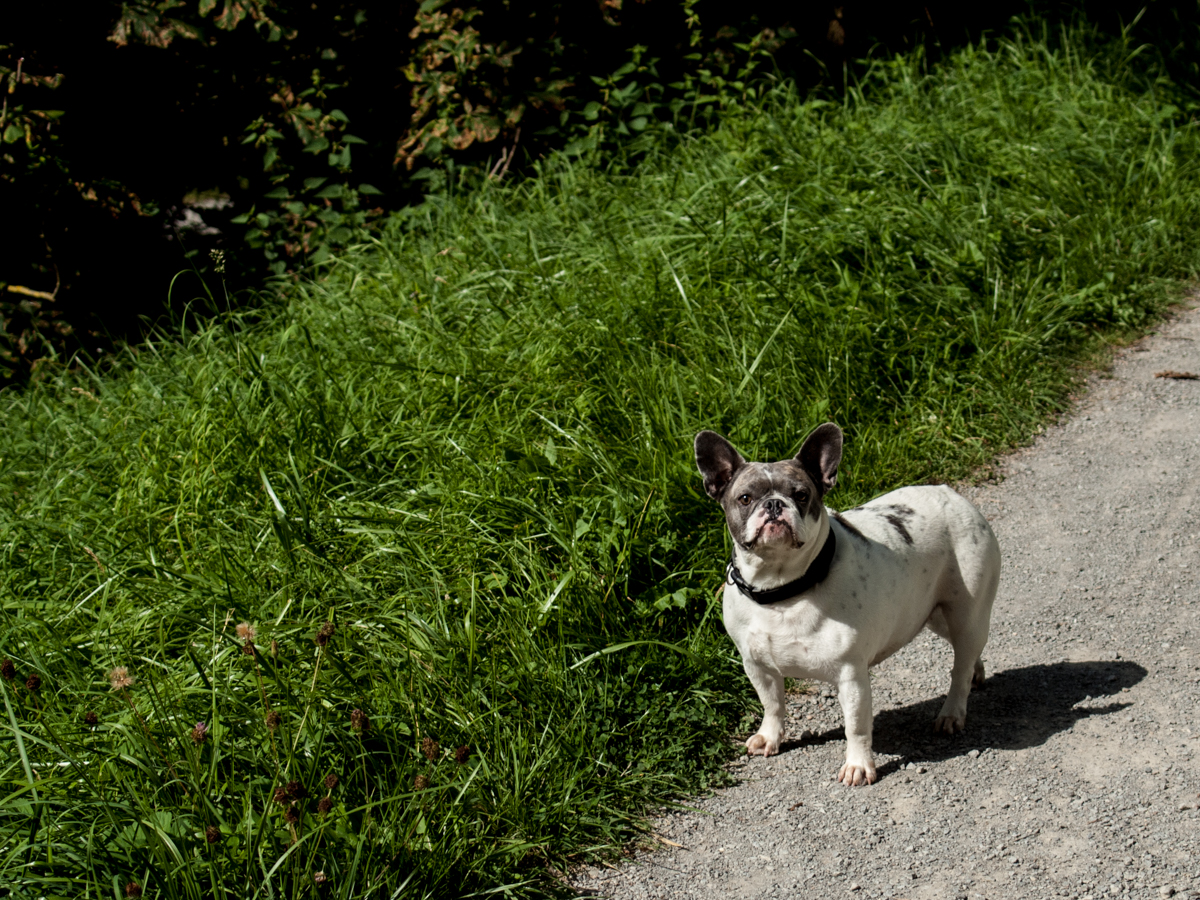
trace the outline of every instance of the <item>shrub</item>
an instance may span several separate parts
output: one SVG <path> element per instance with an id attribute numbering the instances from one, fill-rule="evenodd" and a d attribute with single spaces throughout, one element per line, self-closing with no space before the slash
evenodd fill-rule
<path id="1" fill-rule="evenodd" d="M 10 90 L 0 122 L 0 193 L 13 222 L 0 272 L 1 372 L 27 372 L 32 359 L 84 350 L 91 356 L 117 339 L 141 333 L 140 317 L 159 318 L 164 287 L 170 285 L 174 315 L 211 312 L 227 302 L 210 300 L 197 279 L 210 275 L 209 250 L 223 250 L 233 297 L 249 298 L 265 272 L 288 276 L 373 232 L 382 213 L 485 176 L 511 176 L 558 147 L 578 152 L 635 141 L 656 123 L 684 129 L 706 124 L 712 109 L 750 102 L 775 73 L 808 87 L 840 88 L 843 76 L 863 71 L 858 59 L 921 43 L 932 58 L 982 30 L 1001 27 L 1024 5 L 898 4 L 784 5 L 761 2 L 710 7 L 698 1 L 509 4 L 484 0 L 458 7 L 436 2 L 404 5 L 374 3 L 146 2 L 108 2 L 81 5 L 19 4 L 9 14 L 0 68 Z M 1194 76 L 1195 15 L 1179 3 L 1157 3 L 1136 24 L 1141 39 L 1168 50 L 1167 61 L 1182 82 Z M 1140 6 L 1102 15 L 1121 34 Z M 1042 5 L 1054 22 L 1061 4 Z"/>

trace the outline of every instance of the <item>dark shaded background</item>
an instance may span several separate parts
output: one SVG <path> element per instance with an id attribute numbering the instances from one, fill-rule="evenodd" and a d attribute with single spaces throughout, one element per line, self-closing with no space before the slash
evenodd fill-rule
<path id="1" fill-rule="evenodd" d="M 411 128 L 410 82 L 404 71 L 420 42 L 409 35 L 419 6 L 413 2 L 326 2 L 270 8 L 288 36 L 272 42 L 249 21 L 227 31 L 198 16 L 193 4 L 167 13 L 190 16 L 201 37 L 157 47 L 108 39 L 123 7 L 115 2 L 17 4 L 5 14 L 0 65 L 44 76 L 62 73 L 62 85 L 52 92 L 17 83 L 9 101 L 62 110 L 33 161 L 0 146 L 0 204 L 3 226 L 0 260 L 0 339 L 12 348 L 5 369 L 21 377 L 46 350 L 47 339 L 64 354 L 82 348 L 90 354 L 143 333 L 147 321 L 167 314 L 168 289 L 178 272 L 168 307 L 176 313 L 205 293 L 197 269 L 208 272 L 212 247 L 227 251 L 229 285 L 235 291 L 260 285 L 265 271 L 262 252 L 248 249 L 232 217 L 259 203 L 273 184 L 263 171 L 261 150 L 241 144 L 246 127 L 270 108 L 271 79 L 304 85 L 315 67 L 339 85 L 330 102 L 349 117 L 348 130 L 367 143 L 354 146 L 353 176 L 384 191 L 369 200 L 382 212 L 416 201 L 435 180 L 420 177 L 432 168 L 483 169 L 516 146 L 511 172 L 581 133 L 581 111 L 604 94 L 592 77 L 612 73 L 628 60 L 632 45 L 643 45 L 666 95 L 683 93 L 682 78 L 701 69 L 736 71 L 755 35 L 772 54 L 777 68 L 804 88 L 838 93 L 868 57 L 925 46 L 929 61 L 988 32 L 1003 33 L 1017 14 L 1039 16 L 1050 29 L 1080 15 L 1114 37 L 1128 29 L 1147 59 L 1162 65 L 1185 90 L 1197 85 L 1198 3 L 1169 0 L 1077 4 L 1058 2 L 967 4 L 952 2 L 740 3 L 695 2 L 700 25 L 689 30 L 680 0 L 574 2 L 477 0 L 473 27 L 493 45 L 519 50 L 508 69 L 476 72 L 477 79 L 496 79 L 511 104 L 522 104 L 520 126 L 505 126 L 496 139 L 419 161 L 412 171 L 394 164 L 397 144 Z M 199 190 L 229 195 L 230 206 L 186 209 L 183 197 Z M 329 173 L 317 153 L 293 157 L 299 175 Z M 12 292 L 13 285 L 55 295 L 53 301 Z"/>

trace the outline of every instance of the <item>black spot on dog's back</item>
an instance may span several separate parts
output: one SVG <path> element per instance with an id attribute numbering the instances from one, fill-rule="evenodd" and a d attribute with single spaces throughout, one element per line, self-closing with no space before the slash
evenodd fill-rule
<path id="1" fill-rule="evenodd" d="M 885 520 L 893 527 L 907 544 L 913 544 L 913 539 L 906 525 L 917 515 L 911 507 L 893 504 L 881 507 L 880 512 Z"/>
<path id="2" fill-rule="evenodd" d="M 907 544 L 913 544 L 913 539 L 907 528 L 904 520 L 897 515 L 889 514 L 884 517 L 896 530 Z"/>

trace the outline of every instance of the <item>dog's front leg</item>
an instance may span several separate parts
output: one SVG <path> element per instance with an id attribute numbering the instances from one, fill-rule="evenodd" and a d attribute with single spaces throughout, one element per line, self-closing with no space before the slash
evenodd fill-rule
<path id="1" fill-rule="evenodd" d="M 846 762 L 838 772 L 838 781 L 848 786 L 874 783 L 877 777 L 872 750 L 872 734 L 873 720 L 871 686 L 867 667 L 863 666 L 861 670 L 853 669 L 843 672 L 839 685 L 839 700 L 843 710 L 847 747 Z"/>
<path id="2" fill-rule="evenodd" d="M 764 709 L 764 716 L 758 732 L 749 738 L 746 743 L 748 754 L 767 756 L 778 754 L 783 733 L 783 725 L 786 714 L 785 681 L 783 675 L 763 668 L 749 660 L 744 660 L 744 668 L 759 697 Z"/>

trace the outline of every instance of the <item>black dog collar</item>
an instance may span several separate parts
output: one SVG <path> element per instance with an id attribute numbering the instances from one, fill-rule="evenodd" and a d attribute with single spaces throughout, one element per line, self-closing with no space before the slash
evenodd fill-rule
<path id="1" fill-rule="evenodd" d="M 834 531 L 831 525 L 824 545 L 803 575 L 795 580 L 773 589 L 758 589 L 746 582 L 732 559 L 728 565 L 727 576 L 728 582 L 736 586 L 742 594 L 760 604 L 770 604 L 802 594 L 824 580 L 828 574 L 836 547 Z"/>

